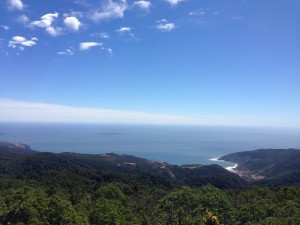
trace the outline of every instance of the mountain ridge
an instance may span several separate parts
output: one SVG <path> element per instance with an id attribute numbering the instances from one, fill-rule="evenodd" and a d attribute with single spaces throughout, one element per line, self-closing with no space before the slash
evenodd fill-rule
<path id="1" fill-rule="evenodd" d="M 23 174 L 47 173 L 52 170 L 57 172 L 66 171 L 74 173 L 79 171 L 110 173 L 117 177 L 138 176 L 142 174 L 151 174 L 160 177 L 168 182 L 182 184 L 192 186 L 201 186 L 207 184 L 211 184 L 220 188 L 243 188 L 253 184 L 269 186 L 286 186 L 300 185 L 300 149 L 259 149 L 251 151 L 238 152 L 229 154 L 218 159 L 238 164 L 231 172 L 220 166 L 215 164 L 208 165 L 194 164 L 176 165 L 147 159 L 125 154 L 108 153 L 100 154 L 84 154 L 69 152 L 60 153 L 42 152 L 33 150 L 27 145 L 20 143 L 0 142 L 0 176 L 4 177 L 15 176 L 23 176 Z"/>
<path id="2" fill-rule="evenodd" d="M 6 146 L 0 145 L 0 176 L 12 176 L 37 173 L 48 171 L 62 171 L 67 170 L 72 172 L 80 170 L 109 172 L 116 174 L 139 175 L 144 173 L 153 174 L 171 182 L 185 184 L 191 186 L 201 186 L 207 184 L 212 184 L 217 187 L 222 188 L 239 188 L 248 186 L 247 182 L 243 181 L 239 176 L 228 171 L 224 168 L 215 164 L 209 165 L 193 164 L 180 166 L 157 161 L 124 154 L 109 153 L 101 154 L 82 154 L 69 152 L 61 153 L 40 152 L 31 150 L 28 146 L 26 151 L 22 151 L 22 145 L 19 144 L 7 143 Z"/>
<path id="3" fill-rule="evenodd" d="M 236 163 L 237 167 L 232 171 L 238 174 L 242 177 L 249 181 L 265 184 L 272 184 L 278 183 L 278 179 L 287 180 L 292 180 L 288 183 L 291 184 L 300 185 L 300 176 L 298 176 L 298 179 L 291 179 L 288 177 L 296 177 L 295 174 L 300 174 L 300 149 L 288 148 L 290 149 L 259 149 L 252 151 L 248 151 L 232 153 L 224 156 L 219 159 L 221 160 Z"/>

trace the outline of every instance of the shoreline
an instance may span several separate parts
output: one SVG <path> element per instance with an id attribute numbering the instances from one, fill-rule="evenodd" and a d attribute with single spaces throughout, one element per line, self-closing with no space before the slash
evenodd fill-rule
<path id="1" fill-rule="evenodd" d="M 226 167 L 225 168 L 225 169 L 240 176 L 240 177 L 250 181 L 261 180 L 265 178 L 265 177 L 258 174 L 256 174 L 250 171 L 243 170 L 239 170 L 237 169 L 238 165 L 237 163 L 234 163 L 223 160 L 221 160 L 218 158 L 211 158 L 210 161 L 221 162 L 230 163 L 233 165 Z"/>
<path id="2" fill-rule="evenodd" d="M 239 172 L 235 170 L 238 166 L 238 164 L 236 163 L 228 162 L 230 161 L 221 160 L 218 158 L 213 158 L 209 159 L 210 161 L 217 162 L 221 162 L 233 164 L 230 166 L 224 167 L 225 169 L 231 172 L 237 173 Z"/>

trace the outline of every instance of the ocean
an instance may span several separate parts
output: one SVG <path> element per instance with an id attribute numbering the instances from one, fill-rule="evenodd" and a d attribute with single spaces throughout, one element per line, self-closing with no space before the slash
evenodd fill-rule
<path id="1" fill-rule="evenodd" d="M 300 129 L 296 128 L 273 128 L 251 127 L 227 127 L 205 126 L 151 125 L 90 124 L 52 124 L 30 123 L 0 123 L 0 141 L 6 141 L 21 142 L 30 145 L 35 150 L 59 153 L 60 152 L 73 152 L 87 154 L 93 154 L 108 153 L 112 152 L 122 154 L 128 154 L 174 164 L 208 164 L 217 163 L 223 166 L 229 166 L 229 164 L 210 160 L 233 152 L 253 150 L 260 148 L 300 148 Z"/>

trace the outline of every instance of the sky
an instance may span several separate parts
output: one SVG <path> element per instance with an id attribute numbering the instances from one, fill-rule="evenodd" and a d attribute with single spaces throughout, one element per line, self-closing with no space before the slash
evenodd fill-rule
<path id="1" fill-rule="evenodd" d="M 300 127 L 300 1 L 294 0 L 106 0 L 2 0 L 0 4 L 0 122 L 63 122 L 175 124 L 219 125 L 275 126 Z"/>

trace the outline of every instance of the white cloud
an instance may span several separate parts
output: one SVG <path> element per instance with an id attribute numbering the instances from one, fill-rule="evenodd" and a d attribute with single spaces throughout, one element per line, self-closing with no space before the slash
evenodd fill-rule
<path id="1" fill-rule="evenodd" d="M 159 23 L 167 23 L 167 20 L 166 19 L 162 19 L 155 22 Z"/>
<path id="2" fill-rule="evenodd" d="M 197 9 L 199 10 L 189 12 L 188 15 L 191 16 L 204 16 L 206 14 L 204 10 L 200 9 Z"/>
<path id="3" fill-rule="evenodd" d="M 168 31 L 166 32 L 173 30 L 175 28 L 175 24 L 173 23 L 168 23 L 164 24 L 159 24 L 157 25 L 157 29 L 161 30 L 162 31 Z"/>
<path id="4" fill-rule="evenodd" d="M 29 21 L 28 17 L 25 15 L 20 15 L 17 19 L 18 22 L 24 25 L 28 25 L 27 24 Z"/>
<path id="5" fill-rule="evenodd" d="M 143 9 L 148 10 L 150 8 L 151 4 L 151 2 L 142 0 L 140 1 L 133 2 L 135 3 L 133 4 Z"/>
<path id="6" fill-rule="evenodd" d="M 109 48 L 108 47 L 107 52 L 111 57 L 113 56 L 113 52 L 111 48 Z"/>
<path id="7" fill-rule="evenodd" d="M 132 30 L 132 28 L 130 27 L 121 27 L 115 31 L 118 32 L 120 35 L 129 37 L 130 39 L 135 37 L 135 34 L 131 32 Z"/>
<path id="8" fill-rule="evenodd" d="M 68 49 L 67 49 L 64 51 L 57 52 L 58 55 L 67 55 L 71 56 L 74 55 L 74 48 L 72 47 Z"/>
<path id="9" fill-rule="evenodd" d="M 133 29 L 129 27 L 121 27 L 117 30 L 116 31 L 116 32 L 120 32 L 121 33 L 125 32 L 129 32 Z"/>
<path id="10" fill-rule="evenodd" d="M 91 36 L 94 37 L 98 37 L 104 39 L 109 39 L 110 37 L 109 33 L 105 32 L 101 32 L 97 33 L 92 33 Z"/>
<path id="11" fill-rule="evenodd" d="M 182 2 L 186 0 L 164 0 L 166 1 L 172 5 L 173 6 L 174 6 L 181 2 Z"/>
<path id="12" fill-rule="evenodd" d="M 158 114 L 134 111 L 105 109 L 97 108 L 83 108 L 61 105 L 37 103 L 26 102 L 4 99 L 0 99 L 0 121 L 3 122 L 15 121 L 30 122 L 81 122 L 104 123 L 140 123 L 173 124 L 171 123 L 179 124 L 194 123 L 195 119 L 191 118 L 171 115 Z"/>
<path id="13" fill-rule="evenodd" d="M 163 19 L 161 20 L 156 22 L 158 23 L 156 27 L 157 29 L 161 31 L 168 32 L 174 29 L 175 29 L 175 24 L 173 23 L 167 23 L 169 22 L 165 19 Z"/>
<path id="14" fill-rule="evenodd" d="M 41 17 L 41 20 L 35 21 L 34 20 L 31 24 L 34 26 L 44 28 L 50 27 L 55 20 L 57 17 L 58 19 L 59 13 L 55 12 L 56 13 L 50 13 L 46 14 Z"/>
<path id="15" fill-rule="evenodd" d="M 50 13 L 46 14 L 41 17 L 41 20 L 39 20 L 31 22 L 31 26 L 42 28 L 45 28 L 46 32 L 52 36 L 57 36 L 61 34 L 62 32 L 62 28 L 53 26 L 53 24 L 58 17 L 59 15 L 60 14 L 56 12 L 54 13 Z"/>
<path id="16" fill-rule="evenodd" d="M 9 9 L 14 10 L 23 10 L 24 6 L 21 0 L 8 0 L 8 5 Z"/>
<path id="17" fill-rule="evenodd" d="M 81 51 L 85 51 L 91 48 L 92 47 L 101 46 L 104 44 L 97 42 L 82 42 L 81 44 L 80 42 L 79 48 Z"/>
<path id="18" fill-rule="evenodd" d="M 110 35 L 108 33 L 104 32 L 102 32 L 101 34 L 100 32 L 100 37 L 104 39 L 106 39 L 110 38 Z"/>
<path id="19" fill-rule="evenodd" d="M 34 38 L 36 37 L 30 39 L 30 40 L 25 38 L 21 36 L 14 36 L 9 42 L 8 47 L 14 48 L 19 47 L 19 48 L 22 52 L 24 49 L 24 47 L 31 47 L 35 45 L 36 45 L 36 44 L 38 40 L 37 38 Z"/>
<path id="20" fill-rule="evenodd" d="M 82 18 L 86 15 L 82 12 L 80 11 L 72 11 L 68 13 L 64 13 L 63 15 L 66 19 L 66 17 L 71 17 Z"/>
<path id="21" fill-rule="evenodd" d="M 295 118 L 282 120 L 282 118 L 270 117 L 233 116 L 229 117 L 223 116 L 200 116 L 193 117 L 151 113 L 135 111 L 121 110 L 116 110 L 97 108 L 85 108 L 62 105 L 38 103 L 27 102 L 5 99 L 0 99 L 0 122 L 68 122 L 72 123 L 76 122 L 89 123 L 120 123 L 143 124 L 180 124 L 203 125 L 212 125 L 243 126 L 247 125 L 254 126 L 269 126 L 300 127 L 300 121 L 298 117 L 295 122 Z"/>
<path id="22" fill-rule="evenodd" d="M 62 34 L 62 28 L 58 27 L 47 27 L 46 30 L 47 33 L 54 37 Z"/>
<path id="23" fill-rule="evenodd" d="M 122 18 L 124 17 L 124 13 L 128 6 L 126 0 L 120 0 L 116 2 L 115 2 L 111 0 L 107 0 L 102 7 L 102 8 L 99 13 L 99 11 L 94 12 L 91 16 L 91 19 L 98 21 L 112 19 Z"/>
<path id="24" fill-rule="evenodd" d="M 64 23 L 68 28 L 75 31 L 79 30 L 79 28 L 81 24 L 80 22 L 76 17 L 73 16 L 65 18 Z"/>
<path id="25" fill-rule="evenodd" d="M 0 25 L 1 28 L 5 30 L 9 30 L 11 28 L 8 26 L 4 25 Z"/>

